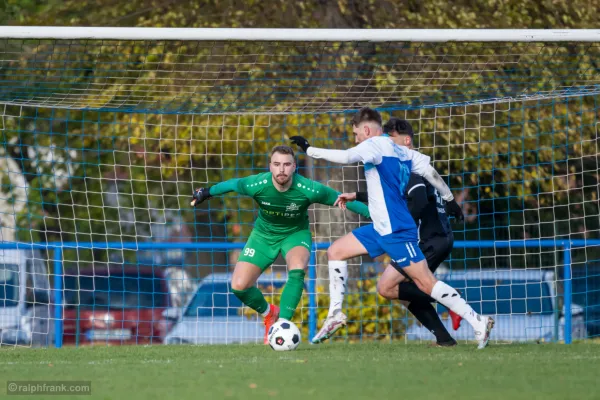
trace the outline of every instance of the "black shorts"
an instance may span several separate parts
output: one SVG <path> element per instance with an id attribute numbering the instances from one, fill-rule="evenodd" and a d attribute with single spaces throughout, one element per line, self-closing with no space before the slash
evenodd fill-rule
<path id="1" fill-rule="evenodd" d="M 436 236 L 429 239 L 425 242 L 419 244 L 419 246 L 426 258 L 429 269 L 433 272 L 435 272 L 442 262 L 446 260 L 451 254 L 453 247 L 454 238 L 452 233 L 447 236 Z"/>
<path id="2" fill-rule="evenodd" d="M 442 262 L 448 258 L 452 252 L 454 240 L 453 234 L 451 233 L 447 236 L 435 236 L 424 242 L 420 242 L 419 246 L 425 257 L 429 268 L 433 272 L 435 272 Z M 408 276 L 401 267 L 397 266 L 393 260 L 390 264 L 405 277 L 410 280 Z"/>

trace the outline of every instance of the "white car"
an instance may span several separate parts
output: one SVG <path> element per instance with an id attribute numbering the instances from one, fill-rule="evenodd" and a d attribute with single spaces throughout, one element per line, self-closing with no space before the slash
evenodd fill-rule
<path id="1" fill-rule="evenodd" d="M 5 345 L 21 344 L 30 345 L 38 332 L 32 332 L 31 321 L 37 321 L 42 313 L 48 309 L 50 298 L 49 278 L 43 258 L 36 250 L 16 249 L 0 249 L 0 344 Z M 43 327 L 39 326 L 47 332 L 50 326 Z"/>
<path id="2" fill-rule="evenodd" d="M 436 274 L 438 278 L 458 290 L 476 312 L 495 318 L 495 326 L 491 334 L 491 340 L 514 342 L 539 341 L 552 341 L 557 335 L 559 340 L 564 340 L 564 306 L 560 317 L 556 311 L 556 297 L 554 272 L 538 270 L 484 270 L 480 271 L 468 271 Z M 442 321 L 452 336 L 457 340 L 473 340 L 473 330 L 467 322 L 463 321 L 459 329 L 454 331 L 445 307 L 438 305 L 438 313 L 446 313 Z M 587 336 L 582 307 L 572 303 L 572 339 L 581 339 Z M 407 340 L 435 340 L 433 334 L 415 321 L 406 331 Z"/>
<path id="3" fill-rule="evenodd" d="M 164 344 L 222 344 L 245 343 L 263 343 L 264 327 L 261 317 L 253 311 L 250 318 L 242 314 L 242 303 L 231 291 L 230 285 L 232 274 L 228 273 L 218 273 L 209 275 L 202 280 L 195 293 L 187 304 L 177 322 L 165 338 Z M 257 286 L 266 294 L 277 292 L 286 284 L 287 274 L 264 274 L 258 279 Z"/>

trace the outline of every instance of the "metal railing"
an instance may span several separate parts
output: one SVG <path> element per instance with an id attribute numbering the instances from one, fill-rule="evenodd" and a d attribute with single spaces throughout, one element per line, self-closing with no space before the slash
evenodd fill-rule
<path id="1" fill-rule="evenodd" d="M 54 315 L 55 347 L 62 348 L 63 332 L 63 250 L 68 249 L 97 249 L 120 250 L 201 250 L 205 251 L 220 250 L 241 250 L 245 243 L 219 242 L 185 243 L 158 243 L 110 242 L 106 243 L 92 242 L 84 243 L 68 242 L 32 243 L 0 242 L 0 249 L 31 249 L 45 250 L 53 253 L 52 259 L 54 263 L 52 289 L 54 301 Z M 571 248 L 600 245 L 600 240 L 549 240 L 479 241 L 458 241 L 454 242 L 454 248 L 472 249 L 477 248 L 554 248 L 563 253 L 563 292 L 565 316 L 564 342 L 569 345 L 572 341 L 571 333 L 572 323 L 572 301 Z M 331 243 L 314 243 L 309 262 L 307 287 L 309 300 L 308 321 L 309 337 L 314 337 L 317 326 L 316 271 L 316 250 L 326 250 Z"/>

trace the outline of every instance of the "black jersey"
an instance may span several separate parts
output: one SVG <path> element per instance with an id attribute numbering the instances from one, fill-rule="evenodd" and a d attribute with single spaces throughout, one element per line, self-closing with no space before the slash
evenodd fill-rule
<path id="1" fill-rule="evenodd" d="M 419 241 L 425 241 L 436 236 L 447 236 L 452 232 L 447 214 L 445 210 L 444 201 L 435 188 L 431 185 L 419 175 L 413 173 L 410 177 L 405 193 L 408 200 L 408 207 L 417 225 L 419 233 Z"/>

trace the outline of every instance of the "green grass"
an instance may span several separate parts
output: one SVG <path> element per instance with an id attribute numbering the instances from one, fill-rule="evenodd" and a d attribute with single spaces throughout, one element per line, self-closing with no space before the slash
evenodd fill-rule
<path id="1" fill-rule="evenodd" d="M 4 397 L 9 380 L 88 380 L 92 382 L 92 398 L 107 399 L 263 399 L 423 399 L 511 399 L 598 399 L 597 384 L 599 380 L 600 346 L 592 344 L 557 345 L 493 345 L 482 351 L 477 351 L 474 345 L 462 344 L 455 348 L 431 348 L 427 346 L 383 343 L 310 345 L 303 343 L 296 351 L 281 353 L 264 346 L 169 346 L 93 347 L 53 349 L 1 349 L 0 354 L 0 398 Z M 68 399 L 87 398 L 91 396 L 54 396 L 35 396 L 35 398 Z"/>

